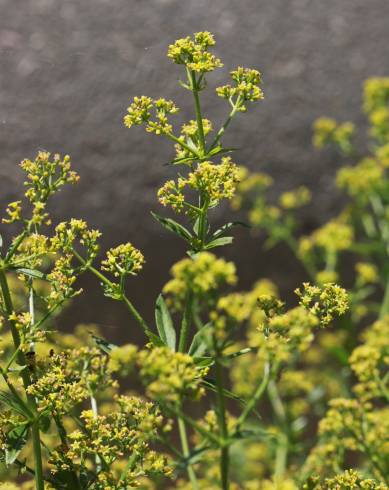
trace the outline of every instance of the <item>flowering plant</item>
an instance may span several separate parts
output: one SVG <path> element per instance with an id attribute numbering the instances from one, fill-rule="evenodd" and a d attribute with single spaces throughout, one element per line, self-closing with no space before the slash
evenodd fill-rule
<path id="1" fill-rule="evenodd" d="M 207 85 L 207 74 L 223 65 L 213 52 L 214 38 L 207 31 L 176 41 L 168 50 L 168 57 L 183 68 L 187 80 L 179 84 L 193 95 L 196 118 L 183 123 L 179 132 L 174 131 L 172 118 L 179 110 L 173 101 L 142 96 L 133 99 L 123 120 L 127 127 L 142 125 L 150 132 L 170 139 L 176 147 L 172 163 L 177 169 L 177 178 L 166 182 L 157 193 L 160 203 L 179 216 L 175 218 L 153 214 L 159 223 L 187 243 L 187 256 L 172 267 L 171 276 L 155 303 L 155 325 L 147 323 L 128 296 L 127 278 L 140 272 L 145 258 L 130 242 L 108 250 L 101 261 L 98 230 L 90 229 L 84 221 L 75 218 L 51 228 L 47 202 L 64 185 L 79 180 L 68 158 L 41 152 L 35 159 L 21 162 L 27 176 L 26 205 L 20 200 L 9 205 L 2 223 L 20 228 L 9 244 L 1 239 L 0 275 L 1 373 L 0 458 L 1 470 L 8 481 L 1 488 L 18 488 L 117 490 L 134 488 L 275 489 L 386 488 L 385 431 L 380 421 L 382 407 L 375 409 L 373 403 L 385 393 L 386 337 L 373 334 L 366 336 L 366 344 L 355 351 L 350 362 L 359 380 L 355 390 L 361 400 L 332 400 L 329 412 L 320 424 L 320 443 L 306 460 L 311 410 L 320 410 L 330 394 L 323 391 L 319 364 L 310 369 L 315 336 L 349 311 L 348 293 L 331 279 L 315 284 L 305 283 L 296 291 L 299 305 L 289 308 L 279 299 L 276 286 L 265 278 L 258 281 L 250 292 L 229 291 L 237 282 L 236 266 L 210 251 L 232 243 L 231 231 L 238 222 L 229 222 L 215 230 L 211 211 L 225 200 L 234 200 L 238 189 L 245 185 L 245 170 L 235 164 L 221 140 L 233 119 L 263 97 L 259 71 L 240 67 L 231 72 L 232 82 L 216 89 L 216 94 L 227 101 L 230 109 L 224 124 L 212 135 L 214 124 L 203 117 L 200 95 Z M 146 345 L 138 347 L 129 343 L 119 347 L 104 340 L 94 326 L 78 327 L 73 335 L 54 331 L 55 316 L 74 297 L 83 292 L 76 286 L 80 274 L 92 273 L 102 285 L 102 293 L 113 300 L 122 302 L 144 333 Z M 365 475 L 352 471 L 342 472 L 343 447 L 335 443 L 338 436 L 346 439 L 348 446 L 366 455 Z M 136 374 L 145 388 L 140 394 L 124 393 L 123 380 Z M 298 192 L 296 201 L 306 201 L 306 191 Z M 286 203 L 294 202 L 295 195 L 284 198 Z M 321 460 L 333 466 L 320 468 Z M 374 332 L 384 327 L 376 324 Z"/>

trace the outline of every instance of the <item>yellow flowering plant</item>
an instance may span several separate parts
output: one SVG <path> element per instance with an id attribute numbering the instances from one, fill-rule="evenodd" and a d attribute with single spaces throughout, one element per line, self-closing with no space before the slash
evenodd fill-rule
<path id="1" fill-rule="evenodd" d="M 268 237 L 267 246 L 271 247 L 280 242 L 286 244 L 304 267 L 307 277 L 314 285 L 304 289 L 308 292 L 303 303 L 317 311 L 315 288 L 319 291 L 324 283 L 335 281 L 353 286 L 349 288 L 350 308 L 337 324 L 336 333 L 323 332 L 319 335 L 311 353 L 304 355 L 306 364 L 304 368 L 305 378 L 320 379 L 328 393 L 319 403 L 309 404 L 311 410 L 322 412 L 325 407 L 324 401 L 334 396 L 327 414 L 319 426 L 319 442 L 303 467 L 303 476 L 313 472 L 328 477 L 347 468 L 346 463 L 352 454 L 359 453 L 360 467 L 383 485 L 388 483 L 387 449 L 383 440 L 387 442 L 388 430 L 384 422 L 388 399 L 387 385 L 388 381 L 387 360 L 383 357 L 388 348 L 386 326 L 389 310 L 389 279 L 387 265 L 388 251 L 387 238 L 388 179 L 387 175 L 389 135 L 389 82 L 387 78 L 375 78 L 365 81 L 363 107 L 370 123 L 371 154 L 356 164 L 340 167 L 336 177 L 336 185 L 348 194 L 345 209 L 308 235 L 302 234 L 299 228 L 298 211 L 312 199 L 309 189 L 302 187 L 282 193 L 276 203 L 267 197 L 267 190 L 272 184 L 272 179 L 264 173 L 251 173 L 245 169 L 232 204 L 234 208 L 246 210 L 252 226 L 265 231 Z M 321 118 L 314 123 L 314 145 L 320 149 L 332 143 L 350 160 L 356 157 L 357 152 L 353 144 L 355 129 L 352 123 L 339 123 L 329 118 Z M 359 477 L 351 474 L 336 480 L 328 480 L 336 488 L 365 488 L 363 483 L 351 485 L 351 481 L 357 482 Z M 326 488 L 327 480 L 323 483 L 318 481 L 311 488 Z M 239 369 L 235 375 L 238 383 L 242 376 Z M 366 426 L 361 433 L 358 424 Z M 350 484 L 342 486 L 343 478 Z M 334 379 L 339 386 L 334 390 Z M 371 325 L 371 318 L 378 320 Z M 350 263 L 354 269 L 350 275 Z"/>
<path id="2" fill-rule="evenodd" d="M 263 97 L 261 75 L 257 70 L 239 67 L 231 72 L 231 82 L 216 89 L 216 95 L 227 101 L 229 109 L 225 122 L 214 132 L 215 123 L 203 117 L 200 94 L 207 88 L 207 74 L 223 66 L 214 52 L 215 40 L 210 32 L 198 32 L 169 45 L 168 57 L 183 69 L 186 79 L 179 84 L 193 96 L 195 118 L 182 123 L 178 132 L 172 122 L 179 110 L 173 101 L 142 96 L 133 98 L 123 121 L 128 128 L 142 125 L 150 132 L 173 141 L 175 154 L 170 163 L 177 169 L 177 177 L 164 183 L 157 193 L 160 204 L 176 213 L 177 218 L 153 214 L 160 224 L 186 242 L 188 254 L 171 268 L 171 275 L 155 302 L 155 323 L 147 322 L 129 297 L 127 279 L 141 272 L 145 256 L 130 243 L 120 244 L 101 255 L 98 230 L 90 229 L 85 221 L 76 218 L 52 226 L 47 201 L 66 184 L 76 184 L 78 176 L 71 168 L 70 158 L 40 152 L 35 159 L 21 162 L 27 174 L 25 200 L 9 203 L 2 223 L 17 230 L 14 239 L 0 238 L 0 472 L 5 482 L 0 489 L 110 490 L 176 488 L 237 490 L 274 489 L 386 488 L 385 424 L 378 424 L 383 413 L 382 402 L 387 396 L 387 336 L 375 335 L 383 327 L 376 323 L 349 360 L 356 377 L 355 399 L 341 398 L 336 382 L 330 395 L 337 395 L 320 425 L 319 438 L 314 448 L 309 436 L 328 396 L 323 395 L 320 358 L 313 361 L 318 351 L 314 339 L 340 317 L 347 315 L 350 303 L 347 293 L 330 275 L 315 284 L 306 282 L 296 292 L 296 305 L 289 307 L 280 299 L 275 284 L 260 278 L 250 291 L 234 291 L 238 275 L 234 264 L 214 254 L 215 250 L 234 241 L 229 231 L 240 222 L 229 221 L 215 230 L 211 211 L 223 202 L 243 199 L 238 190 L 266 189 L 271 179 L 263 175 L 250 176 L 231 160 L 232 149 L 223 147 L 223 136 L 234 118 Z M 93 325 L 78 326 L 72 335 L 56 331 L 55 316 L 81 291 L 77 279 L 89 272 L 101 283 L 103 295 L 123 304 L 144 334 L 146 344 L 138 347 L 129 342 L 119 347 L 104 339 Z M 315 237 L 316 245 L 333 256 L 354 238 L 347 225 L 336 223 Z M 363 474 L 343 470 L 345 443 L 364 457 Z M 310 193 L 302 188 L 284 195 L 280 202 L 284 210 L 291 210 L 307 202 Z M 361 289 L 375 281 L 375 270 L 366 260 L 357 264 Z M 137 377 L 140 393 L 124 392 L 124 380 Z M 335 128 L 328 130 L 340 141 L 348 137 L 349 128 Z M 281 211 L 274 206 L 263 217 L 276 223 Z M 287 237 L 281 222 L 277 238 Z M 336 436 L 342 437 L 342 444 L 336 444 Z M 332 243 L 339 234 L 338 247 Z"/>

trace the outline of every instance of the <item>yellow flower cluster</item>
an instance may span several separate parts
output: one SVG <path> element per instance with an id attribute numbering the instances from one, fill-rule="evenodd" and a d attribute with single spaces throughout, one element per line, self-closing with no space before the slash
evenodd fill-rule
<path id="1" fill-rule="evenodd" d="M 389 78 L 385 77 L 377 77 L 366 80 L 364 87 L 364 108 L 369 117 L 371 125 L 371 135 L 381 143 L 387 142 L 389 137 Z"/>
<path id="2" fill-rule="evenodd" d="M 27 180 L 25 183 L 27 190 L 25 194 L 33 205 L 32 223 L 39 225 L 48 220 L 48 215 L 45 211 L 46 202 L 50 195 L 58 191 L 64 185 L 68 183 L 73 184 L 77 183 L 79 179 L 77 173 L 71 170 L 71 165 L 70 158 L 67 154 L 62 160 L 60 155 L 55 154 L 50 162 L 50 153 L 46 152 L 39 152 L 35 160 L 24 159 L 21 163 L 21 167 L 27 174 Z"/>
<path id="3" fill-rule="evenodd" d="M 16 201 L 8 204 L 6 211 L 8 218 L 3 218 L 2 221 L 5 224 L 11 224 L 21 219 L 22 205 L 21 207 L 22 201 Z"/>
<path id="4" fill-rule="evenodd" d="M 13 322 L 15 326 L 19 333 L 21 341 L 21 347 L 20 347 L 23 352 L 27 352 L 30 348 L 30 344 L 34 342 L 44 342 L 46 339 L 46 333 L 43 329 L 36 328 L 32 320 L 31 314 L 27 312 L 17 314 L 14 312 L 9 316 L 9 320 Z"/>
<path id="5" fill-rule="evenodd" d="M 70 409 L 93 394 L 96 390 L 100 391 L 107 387 L 117 385 L 111 376 L 111 372 L 108 368 L 108 357 L 97 348 L 83 347 L 82 348 L 69 350 L 59 354 L 53 354 L 48 360 L 43 373 L 38 378 L 35 382 L 28 387 L 27 391 L 37 399 L 39 412 L 47 410 L 58 416 L 68 413 Z"/>
<path id="6" fill-rule="evenodd" d="M 201 139 L 197 121 L 191 120 L 187 123 L 183 124 L 181 129 L 181 133 L 178 138 L 179 141 L 186 143 L 189 147 L 194 148 L 201 148 Z M 176 154 L 176 159 L 188 159 L 189 165 L 193 158 L 193 153 L 187 148 L 183 148 L 178 142 L 175 146 Z M 212 121 L 203 118 L 202 121 L 203 133 L 205 137 L 213 130 Z"/>
<path id="7" fill-rule="evenodd" d="M 318 318 L 322 326 L 326 326 L 333 321 L 336 316 L 340 316 L 346 313 L 349 308 L 349 300 L 346 291 L 338 285 L 331 283 L 324 284 L 323 287 L 313 286 L 308 283 L 303 283 L 303 288 L 295 291 L 300 299 L 299 303 L 311 313 Z"/>
<path id="8" fill-rule="evenodd" d="M 234 285 L 237 280 L 235 264 L 228 262 L 221 258 L 217 258 L 214 254 L 207 252 L 202 252 L 191 258 L 183 259 L 175 264 L 171 269 L 172 279 L 163 287 L 163 292 L 169 295 L 171 303 L 177 308 L 181 308 L 189 291 L 192 291 L 195 296 L 200 300 L 212 301 L 215 293 L 222 287 L 226 285 Z"/>
<path id="9" fill-rule="evenodd" d="M 64 256 L 61 256 L 56 260 L 52 269 L 47 275 L 46 277 L 50 285 L 50 292 L 46 299 L 48 306 L 53 307 L 70 298 L 82 292 L 82 289 L 76 290 L 73 287 L 76 280 L 76 276 L 75 271 L 72 265 L 72 256 L 68 254 Z"/>
<path id="10" fill-rule="evenodd" d="M 140 375 L 146 387 L 147 394 L 153 399 L 168 401 L 173 403 L 182 401 L 184 398 L 199 399 L 204 393 L 204 389 L 201 385 L 201 380 L 207 374 L 208 368 L 197 368 L 192 357 L 187 354 L 178 352 L 173 352 L 169 347 L 156 347 L 140 351 L 138 355 L 138 363 L 140 367 Z"/>
<path id="11" fill-rule="evenodd" d="M 230 157 L 223 157 L 221 162 L 219 165 L 215 165 L 210 162 L 204 162 L 200 163 L 194 172 L 189 173 L 187 180 L 187 183 L 190 188 L 205 194 L 208 198 L 212 206 L 223 199 L 231 199 L 235 192 L 238 181 L 238 169 L 235 163 L 233 163 Z"/>
<path id="12" fill-rule="evenodd" d="M 355 393 L 363 400 L 370 400 L 377 397 L 387 398 L 389 394 L 389 385 L 385 376 L 388 371 L 389 363 L 389 315 L 381 320 L 376 321 L 363 335 L 364 343 L 356 348 L 349 359 L 350 365 L 359 382 L 354 386 Z"/>
<path id="13" fill-rule="evenodd" d="M 344 465 L 345 451 L 359 452 L 368 457 L 366 463 L 372 474 L 376 474 L 379 479 L 385 480 L 387 473 L 385 469 L 389 454 L 389 447 L 387 436 L 389 428 L 388 413 L 388 408 L 372 410 L 372 406 L 368 403 L 362 403 L 354 399 L 337 398 L 330 401 L 327 415 L 319 422 L 319 444 L 314 448 L 307 461 L 306 466 L 309 471 L 321 473 L 338 465 Z"/>
<path id="14" fill-rule="evenodd" d="M 355 268 L 357 275 L 357 281 L 361 284 L 365 285 L 366 284 L 374 284 L 379 282 L 379 276 L 377 268 L 374 264 L 365 262 L 359 262 L 355 264 Z"/>
<path id="15" fill-rule="evenodd" d="M 62 160 L 59 154 L 54 155 L 51 161 L 50 153 L 40 151 L 34 160 L 25 159 L 20 164 L 22 168 L 27 174 L 27 181 L 23 182 L 27 189 L 25 195 L 32 205 L 32 214 L 28 222 L 32 225 L 38 226 L 44 223 L 50 224 L 49 216 L 46 210 L 46 202 L 51 195 L 60 190 L 61 187 L 67 183 L 74 184 L 78 182 L 79 176 L 71 168 L 70 158 L 67 154 Z M 16 201 L 9 204 L 6 210 L 8 218 L 3 218 L 2 223 L 9 224 L 21 220 L 22 216 L 22 201 Z"/>
<path id="16" fill-rule="evenodd" d="M 87 251 L 88 259 L 91 260 L 96 257 L 99 250 L 99 247 L 96 240 L 102 235 L 98 230 L 89 230 L 86 221 L 76 219 L 72 219 L 68 222 L 62 222 L 56 226 L 54 235 L 51 240 L 51 244 L 53 251 L 58 251 L 68 253 L 73 253 L 73 248 L 77 239 L 79 239 L 79 243 L 85 247 Z"/>
<path id="17" fill-rule="evenodd" d="M 185 65 L 189 70 L 200 73 L 210 72 L 222 66 L 221 60 L 211 53 L 209 52 L 209 48 L 215 46 L 215 41 L 213 36 L 209 31 L 195 33 L 193 39 L 189 35 L 185 38 L 179 39 L 173 44 L 169 46 L 167 56 L 173 60 L 177 64 Z"/>
<path id="18" fill-rule="evenodd" d="M 124 377 L 132 372 L 136 362 L 137 350 L 136 346 L 132 344 L 127 344 L 114 348 L 110 353 L 108 367 L 112 372 L 117 373 L 121 376 Z"/>
<path id="19" fill-rule="evenodd" d="M 112 273 L 116 277 L 122 277 L 129 274 L 136 275 L 139 270 L 141 270 L 144 262 L 144 258 L 143 254 L 130 243 L 126 243 L 118 246 L 107 251 L 107 258 L 102 261 L 102 270 Z"/>
<path id="20" fill-rule="evenodd" d="M 169 476 L 172 471 L 165 456 L 156 452 L 150 448 L 150 443 L 155 440 L 158 432 L 162 426 L 163 420 L 157 408 L 151 403 L 134 396 L 130 397 L 122 396 L 116 400 L 120 410 L 114 411 L 107 415 L 96 415 L 90 410 L 83 411 L 81 417 L 83 421 L 83 428 L 72 432 L 68 437 L 69 442 L 68 447 L 60 446 L 52 454 L 49 462 L 53 467 L 52 471 L 53 475 L 63 471 L 78 471 L 87 460 L 92 465 L 97 458 L 104 461 L 104 465 L 96 470 L 97 478 L 91 487 L 95 490 L 101 490 L 137 487 L 144 476 L 155 474 Z M 114 465 L 124 458 L 131 457 L 132 464 Z"/>
<path id="21" fill-rule="evenodd" d="M 244 102 L 248 101 L 252 102 L 263 99 L 264 95 L 262 90 L 260 87 L 262 81 L 260 72 L 254 69 L 239 67 L 237 69 L 231 72 L 231 76 L 234 83 L 233 85 L 225 85 L 216 89 L 217 95 L 221 97 L 229 100 L 234 104 L 237 110 L 243 111 L 247 110 Z M 232 102 L 232 98 L 236 98 L 235 102 Z"/>
<path id="22" fill-rule="evenodd" d="M 35 269 L 43 264 L 44 260 L 47 259 L 47 255 L 51 253 L 50 244 L 48 238 L 44 235 L 36 233 L 32 233 L 24 239 L 21 243 L 18 249 L 15 254 L 15 262 L 21 264 L 25 267 Z"/>
<path id="23" fill-rule="evenodd" d="M 356 197 L 365 196 L 370 193 L 371 193 L 380 188 L 382 181 L 384 170 L 377 160 L 370 158 L 366 158 L 354 166 L 345 166 L 338 171 L 336 179 L 336 182 L 339 187 L 346 190 L 350 196 Z"/>
<path id="24" fill-rule="evenodd" d="M 383 483 L 380 483 L 372 479 L 365 479 L 354 470 L 347 470 L 343 473 L 330 478 L 326 478 L 323 483 L 320 483 L 320 478 L 310 478 L 308 482 L 303 485 L 303 490 L 356 490 L 360 489 L 365 490 L 387 490 L 388 486 Z"/>
<path id="25" fill-rule="evenodd" d="M 285 192 L 281 195 L 279 201 L 281 207 L 287 210 L 291 209 L 295 209 L 303 206 L 310 202 L 311 198 L 311 192 L 306 187 L 302 186 L 292 191 Z"/>
<path id="26" fill-rule="evenodd" d="M 338 145 L 343 152 L 348 153 L 351 151 L 352 147 L 351 139 L 355 130 L 355 126 L 349 122 L 338 124 L 334 119 L 322 117 L 316 120 L 314 124 L 314 133 L 313 142 L 315 146 L 320 149 L 329 143 L 334 143 Z"/>
<path id="27" fill-rule="evenodd" d="M 238 181 L 239 170 L 235 163 L 233 163 L 230 157 L 223 157 L 221 163 L 216 165 L 208 161 L 202 162 L 198 165 L 196 169 L 188 174 L 187 178 L 179 177 L 177 182 L 171 180 L 165 183 L 163 187 L 159 189 L 158 194 L 159 202 L 165 206 L 169 205 L 177 212 L 182 211 L 186 206 L 189 207 L 184 194 L 185 189 L 198 191 L 207 201 L 211 207 L 214 206 L 223 199 L 231 199 L 234 195 Z"/>
<path id="28" fill-rule="evenodd" d="M 318 229 L 308 237 L 301 237 L 299 244 L 299 255 L 302 256 L 311 251 L 315 247 L 321 248 L 331 253 L 346 250 L 353 244 L 354 234 L 353 228 L 349 225 L 340 221 L 340 219 L 333 219 Z"/>
<path id="29" fill-rule="evenodd" d="M 172 131 L 172 126 L 169 122 L 168 115 L 176 114 L 179 110 L 173 101 L 162 98 L 154 100 L 146 96 L 139 97 L 134 97 L 133 101 L 127 109 L 128 114 L 124 115 L 124 123 L 126 127 L 130 128 L 134 125 L 141 125 L 146 123 L 146 131 L 153 132 L 157 135 L 171 133 Z M 152 120 L 152 109 L 154 112 L 154 117 Z"/>
<path id="30" fill-rule="evenodd" d="M 265 337 L 261 336 L 260 345 L 270 356 L 278 361 L 284 361 L 288 360 L 292 352 L 298 351 L 303 352 L 309 347 L 313 340 L 313 329 L 318 326 L 319 322 L 315 315 L 300 307 L 296 307 L 283 314 L 277 314 L 269 319 L 260 326 L 260 331 L 265 333 Z M 263 352 L 260 352 L 259 356 L 263 356 Z"/>

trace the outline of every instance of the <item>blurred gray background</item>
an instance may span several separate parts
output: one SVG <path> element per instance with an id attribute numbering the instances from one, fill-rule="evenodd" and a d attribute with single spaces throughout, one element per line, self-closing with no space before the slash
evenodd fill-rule
<path id="1" fill-rule="evenodd" d="M 341 119 L 352 119 L 363 132 L 364 118 L 360 111 L 361 83 L 371 75 L 389 75 L 389 0 L 383 0 L 148 0 L 0 0 L 0 198 L 2 210 L 8 201 L 15 200 L 22 190 L 22 174 L 17 164 L 23 157 L 32 157 L 41 148 L 54 152 L 69 153 L 82 180 L 76 188 L 64 191 L 52 204 L 57 218 L 81 217 L 104 232 L 103 247 L 129 240 L 144 251 L 148 263 L 141 275 L 130 283 L 130 295 L 148 319 L 152 317 L 151 306 L 173 262 L 183 255 L 184 249 L 174 236 L 162 231 L 150 215 L 150 209 L 162 211 L 156 200 L 156 190 L 173 172 L 164 165 L 172 154 L 171 145 L 139 128 L 129 130 L 121 124 L 130 97 L 141 94 L 174 98 L 182 109 L 181 117 L 193 118 L 193 108 L 176 82 L 181 75 L 180 69 L 166 58 L 166 46 L 176 39 L 200 30 L 212 30 L 217 40 L 217 52 L 226 66 L 210 77 L 210 86 L 224 83 L 230 70 L 239 65 L 259 68 L 263 74 L 266 99 L 234 122 L 227 142 L 241 149 L 234 157 L 238 163 L 269 172 L 275 178 L 277 191 L 305 183 L 315 192 L 314 202 L 302 217 L 304 229 L 309 230 L 338 210 L 340 198 L 333 188 L 333 175 L 341 162 L 334 151 L 315 152 L 311 145 L 311 125 L 315 118 L 324 114 Z M 260 276 L 269 276 L 276 280 L 285 292 L 303 278 L 302 272 L 288 252 L 280 247 L 265 255 L 261 251 L 261 238 L 243 229 L 238 231 L 235 246 L 220 251 L 228 258 L 236 261 L 241 277 L 240 287 L 247 287 Z M 107 335 L 112 339 L 132 334 L 133 324 L 121 307 L 104 299 L 94 278 L 84 278 L 83 285 L 93 285 L 88 293 L 77 299 L 65 318 L 66 329 L 77 321 L 94 322 L 107 326 L 120 326 Z M 208 89 L 204 96 L 207 117 L 220 123 L 229 108 Z M 220 212 L 216 220 L 224 220 Z"/>

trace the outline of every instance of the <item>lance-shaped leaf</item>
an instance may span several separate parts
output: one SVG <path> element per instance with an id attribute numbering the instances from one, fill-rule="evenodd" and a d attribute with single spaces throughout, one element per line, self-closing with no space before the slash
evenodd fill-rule
<path id="1" fill-rule="evenodd" d="M 16 268 L 15 271 L 22 274 L 32 278 L 35 279 L 39 279 L 46 280 L 46 274 L 40 271 L 35 269 L 25 268 Z"/>
<path id="2" fill-rule="evenodd" d="M 163 217 L 153 212 L 152 211 L 152 215 L 163 227 L 176 234 L 191 244 L 193 237 L 191 233 L 183 226 L 177 222 L 172 219 Z"/>
<path id="3" fill-rule="evenodd" d="M 5 464 L 8 466 L 14 463 L 20 452 L 23 448 L 27 441 L 27 435 L 29 424 L 22 424 L 12 429 L 6 436 L 5 460 Z"/>
<path id="4" fill-rule="evenodd" d="M 176 348 L 176 333 L 171 316 L 165 301 L 162 295 L 159 295 L 156 302 L 155 309 L 155 318 L 158 331 L 160 337 L 164 344 L 171 348 L 174 352 Z"/>
<path id="5" fill-rule="evenodd" d="M 199 357 L 203 356 L 207 349 L 209 344 L 208 341 L 210 330 L 210 324 L 205 324 L 194 336 L 188 352 L 190 356 Z"/>

